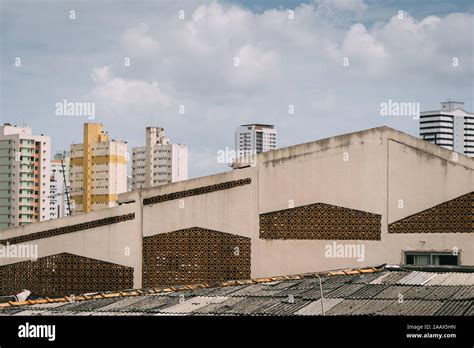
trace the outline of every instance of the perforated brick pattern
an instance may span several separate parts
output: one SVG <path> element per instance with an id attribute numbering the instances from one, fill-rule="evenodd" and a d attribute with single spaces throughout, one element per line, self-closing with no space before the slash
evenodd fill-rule
<path id="1" fill-rule="evenodd" d="M 216 191 L 225 190 L 241 186 L 251 184 L 251 178 L 246 178 L 212 185 L 200 187 L 192 189 L 161 195 L 151 197 L 143 199 L 143 205 L 148 205 L 187 197 L 192 196 L 210 193 Z"/>
<path id="2" fill-rule="evenodd" d="M 429 209 L 410 216 L 388 225 L 388 233 L 474 233 L 474 192 L 472 192 Z"/>
<path id="3" fill-rule="evenodd" d="M 371 213 L 322 203 L 316 203 L 308 205 L 262 214 L 260 216 L 260 238 L 265 239 L 304 239 L 331 240 L 335 239 L 342 240 L 381 240 L 381 215 Z"/>
<path id="4" fill-rule="evenodd" d="M 228 280 L 249 279 L 251 263 L 250 254 L 250 238 L 197 227 L 185 229 L 143 238 L 143 287 L 150 287 L 220 282 Z"/>
<path id="5" fill-rule="evenodd" d="M 63 296 L 82 293 L 125 290 L 133 287 L 133 268 L 89 258 L 65 253 L 40 258 L 36 261 L 24 261 L 0 267 L 0 294 L 5 295 L 17 294 L 25 289 L 30 290 L 34 295 L 45 296 Z"/>

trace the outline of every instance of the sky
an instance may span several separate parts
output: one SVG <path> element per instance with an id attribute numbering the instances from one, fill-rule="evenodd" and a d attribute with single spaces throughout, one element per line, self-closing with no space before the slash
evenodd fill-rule
<path id="1" fill-rule="evenodd" d="M 401 103 L 419 103 L 421 111 L 438 109 L 441 101 L 451 100 L 464 101 L 466 111 L 474 112 L 474 1 L 349 0 L 185 1 L 158 0 L 118 1 L 90 0 L 76 1 L 0 0 L 0 122 L 30 126 L 35 134 L 45 134 L 51 136 L 53 152 L 67 150 L 70 144 L 82 142 L 82 125 L 86 122 L 100 122 L 113 139 L 128 141 L 129 148 L 144 145 L 146 126 L 162 126 L 173 143 L 187 144 L 189 152 L 189 178 L 230 170 L 228 166 L 218 161 L 218 151 L 234 148 L 234 131 L 239 124 L 258 123 L 274 124 L 278 132 L 277 146 L 283 147 L 384 125 L 418 136 L 418 121 L 410 116 L 381 115 L 381 104 L 390 101 Z M 95 117 L 57 115 L 56 105 L 65 101 L 95 103 Z"/>

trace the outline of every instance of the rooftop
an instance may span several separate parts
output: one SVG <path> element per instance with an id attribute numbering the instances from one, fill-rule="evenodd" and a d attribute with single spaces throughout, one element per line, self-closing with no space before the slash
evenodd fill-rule
<path id="1" fill-rule="evenodd" d="M 310 315 L 322 315 L 320 280 L 321 279 L 325 315 L 421 315 L 438 316 L 443 315 L 474 316 L 474 267 L 452 267 L 424 268 L 381 265 L 377 267 L 264 278 L 249 280 L 224 282 L 213 286 L 205 284 L 164 288 L 133 290 L 82 295 L 74 297 L 49 298 L 16 302 L 0 303 L 0 315 L 101 315 L 105 316 L 142 315 L 293 315 L 301 316 Z"/>

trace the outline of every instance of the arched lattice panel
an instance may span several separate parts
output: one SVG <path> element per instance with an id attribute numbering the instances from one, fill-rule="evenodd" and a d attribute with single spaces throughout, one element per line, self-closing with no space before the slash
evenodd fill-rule
<path id="1" fill-rule="evenodd" d="M 474 192 L 454 199 L 415 214 L 395 222 L 388 225 L 388 233 L 474 233 Z"/>
<path id="2" fill-rule="evenodd" d="M 133 287 L 133 268 L 89 258 L 65 253 L 39 258 L 35 261 L 24 261 L 0 267 L 0 295 L 15 295 L 25 289 L 30 290 L 34 295 L 45 296 L 61 296 L 84 293 L 129 289 Z"/>
<path id="3" fill-rule="evenodd" d="M 259 235 L 261 239 L 303 239 L 308 240 L 312 239 L 321 240 L 381 240 L 381 215 L 353 209 L 321 203 L 307 205 L 263 214 L 260 215 L 260 233 Z"/>
<path id="4" fill-rule="evenodd" d="M 251 263 L 250 254 L 250 238 L 230 234 L 197 227 L 185 229 L 156 235 L 143 238 L 143 287 L 149 287 L 221 282 L 227 280 L 244 279 L 249 279 Z"/>

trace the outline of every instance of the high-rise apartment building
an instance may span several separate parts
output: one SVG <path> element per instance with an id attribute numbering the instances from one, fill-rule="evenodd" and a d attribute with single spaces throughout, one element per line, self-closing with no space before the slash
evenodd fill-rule
<path id="1" fill-rule="evenodd" d="M 101 124 L 93 123 L 85 123 L 84 127 L 83 144 L 74 144 L 70 146 L 70 164 L 71 208 L 73 213 L 93 211 L 115 206 L 116 205 L 117 195 L 127 191 L 127 143 L 123 141 L 110 140 L 108 134 L 104 132 Z"/>
<path id="2" fill-rule="evenodd" d="M 276 140 L 277 132 L 273 125 L 259 124 L 247 124 L 239 126 L 235 133 L 235 148 L 239 156 L 246 155 L 251 155 L 276 149 Z"/>
<path id="3" fill-rule="evenodd" d="M 420 112 L 420 135 L 422 139 L 468 156 L 474 157 L 474 113 L 465 112 L 463 102 L 447 101 L 449 102 L 441 102 L 441 110 Z"/>
<path id="4" fill-rule="evenodd" d="M 132 189 L 147 188 L 179 181 L 188 179 L 188 154 L 187 147 L 182 144 L 171 144 L 170 140 L 165 136 L 164 129 L 159 127 L 146 127 L 146 145 L 142 147 L 134 147 L 132 150 Z"/>
<path id="5" fill-rule="evenodd" d="M 69 204 L 68 199 L 70 199 L 69 187 L 70 185 L 69 181 L 70 159 L 67 153 L 57 153 L 51 161 L 50 195 L 50 219 L 60 218 L 69 215 Z"/>
<path id="6" fill-rule="evenodd" d="M 0 127 L 0 229 L 28 224 L 49 219 L 50 171 L 50 137 L 42 135 L 33 135 L 30 127 L 19 127 L 6 123 Z"/>

